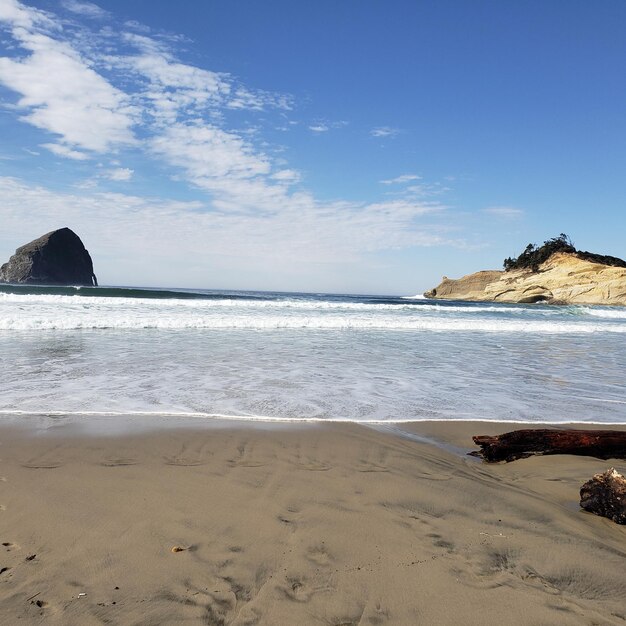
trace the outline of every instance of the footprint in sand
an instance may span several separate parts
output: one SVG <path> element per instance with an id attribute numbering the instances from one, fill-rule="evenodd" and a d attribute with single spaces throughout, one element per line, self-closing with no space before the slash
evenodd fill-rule
<path id="1" fill-rule="evenodd" d="M 42 462 L 35 461 L 29 462 L 22 464 L 23 467 L 30 469 L 54 469 L 59 467 L 63 464 L 60 462 Z"/>
<path id="2" fill-rule="evenodd" d="M 455 552 L 455 544 L 451 542 L 446 540 L 440 535 L 436 533 L 430 533 L 427 535 L 432 541 L 434 546 L 445 549 L 449 553 Z"/>
<path id="3" fill-rule="evenodd" d="M 258 467 L 265 466 L 267 463 L 254 458 L 254 447 L 246 443 L 238 446 L 237 449 L 237 456 L 234 458 L 227 461 L 232 466 L 253 468 Z"/>
<path id="4" fill-rule="evenodd" d="M 377 472 L 389 472 L 389 469 L 387 467 L 373 463 L 367 462 L 363 462 L 357 467 L 357 471 L 364 473 Z"/>
<path id="5" fill-rule="evenodd" d="M 312 586 L 308 584 L 304 578 L 297 577 L 286 577 L 286 584 L 279 587 L 288 599 L 297 602 L 308 602 L 315 594 L 335 591 L 331 586 L 323 584 L 318 586 Z"/>
<path id="6" fill-rule="evenodd" d="M 303 582 L 296 578 L 287 578 L 287 585 L 281 588 L 289 599 L 299 602 L 305 602 L 309 600 L 312 595 Z"/>
<path id="7" fill-rule="evenodd" d="M 292 528 L 295 531 L 296 521 L 287 516 L 283 515 L 279 515 L 278 514 L 277 519 L 280 523 Z"/>
<path id="8" fill-rule="evenodd" d="M 105 467 L 117 467 L 130 466 L 138 464 L 138 462 L 136 459 L 128 458 L 122 458 L 112 457 L 104 460 L 99 464 Z"/>
<path id="9" fill-rule="evenodd" d="M 308 549 L 305 555 L 308 560 L 319 566 L 327 566 L 331 563 L 332 559 L 327 551 L 324 546 L 313 546 Z"/>
<path id="10" fill-rule="evenodd" d="M 333 468 L 331 465 L 315 459 L 300 459 L 293 464 L 299 469 L 309 471 L 328 471 Z"/>
<path id="11" fill-rule="evenodd" d="M 207 461 L 199 458 L 180 456 L 174 457 L 163 457 L 164 464 L 172 466 L 191 467 L 195 466 L 206 465 Z"/>

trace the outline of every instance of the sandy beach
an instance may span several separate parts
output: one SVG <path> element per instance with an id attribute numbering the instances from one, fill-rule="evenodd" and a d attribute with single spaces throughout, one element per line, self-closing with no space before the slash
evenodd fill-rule
<path id="1" fill-rule="evenodd" d="M 612 465 L 625 473 L 626 463 L 568 456 L 537 457 L 508 464 L 487 465 L 463 454 L 473 448 L 470 434 L 493 434 L 517 427 L 511 424 L 430 422 L 380 429 L 353 424 L 233 425 L 168 427 L 165 421 L 152 431 L 136 428 L 112 434 L 29 419 L 0 427 L 0 540 L 0 623 L 5 624 L 194 624 L 231 625 L 534 624 L 626 624 L 626 528 L 578 509 L 578 489 L 586 479 Z"/>

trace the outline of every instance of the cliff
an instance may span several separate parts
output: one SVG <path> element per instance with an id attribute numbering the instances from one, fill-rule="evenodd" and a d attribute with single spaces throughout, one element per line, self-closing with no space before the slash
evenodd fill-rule
<path id="1" fill-rule="evenodd" d="M 424 294 L 427 298 L 518 303 L 529 303 L 542 302 L 556 304 L 626 305 L 626 268 L 599 263 L 583 258 L 574 253 L 559 252 L 552 255 L 535 269 L 517 269 L 506 271 L 482 271 L 454 280 L 444 277 L 440 285 Z"/>
<path id="2" fill-rule="evenodd" d="M 94 273 L 92 259 L 79 237 L 70 228 L 63 228 L 51 232 L 33 241 L 18 248 L 9 261 L 0 267 L 0 282 L 61 285 L 97 285 L 97 280 Z"/>

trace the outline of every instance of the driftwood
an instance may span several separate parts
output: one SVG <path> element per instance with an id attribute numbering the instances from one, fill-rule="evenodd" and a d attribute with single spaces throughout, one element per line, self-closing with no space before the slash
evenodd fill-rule
<path id="1" fill-rule="evenodd" d="M 482 458 L 488 462 L 511 461 L 535 455 L 568 454 L 590 456 L 602 459 L 626 459 L 626 431 L 598 430 L 523 429 L 494 436 L 474 436 L 473 441 L 482 448 L 469 454 Z"/>
<path id="2" fill-rule="evenodd" d="M 598 515 L 609 518 L 619 524 L 626 524 L 626 479 L 613 468 L 601 474 L 597 474 L 582 486 L 580 492 L 580 506 L 584 509 Z"/>

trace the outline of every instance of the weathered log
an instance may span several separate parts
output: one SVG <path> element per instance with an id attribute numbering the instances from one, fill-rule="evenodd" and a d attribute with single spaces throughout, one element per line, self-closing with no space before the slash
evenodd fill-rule
<path id="1" fill-rule="evenodd" d="M 626 524 L 626 479 L 613 468 L 601 474 L 597 474 L 582 486 L 580 492 L 580 506 L 584 509 L 597 515 L 609 518 L 619 524 Z"/>
<path id="2" fill-rule="evenodd" d="M 544 429 L 523 429 L 494 436 L 473 436 L 473 441 L 482 448 L 469 454 L 482 458 L 488 462 L 511 461 L 535 455 L 566 454 L 590 456 L 602 459 L 614 458 L 621 459 L 626 459 L 626 431 L 604 430 L 566 430 Z"/>

